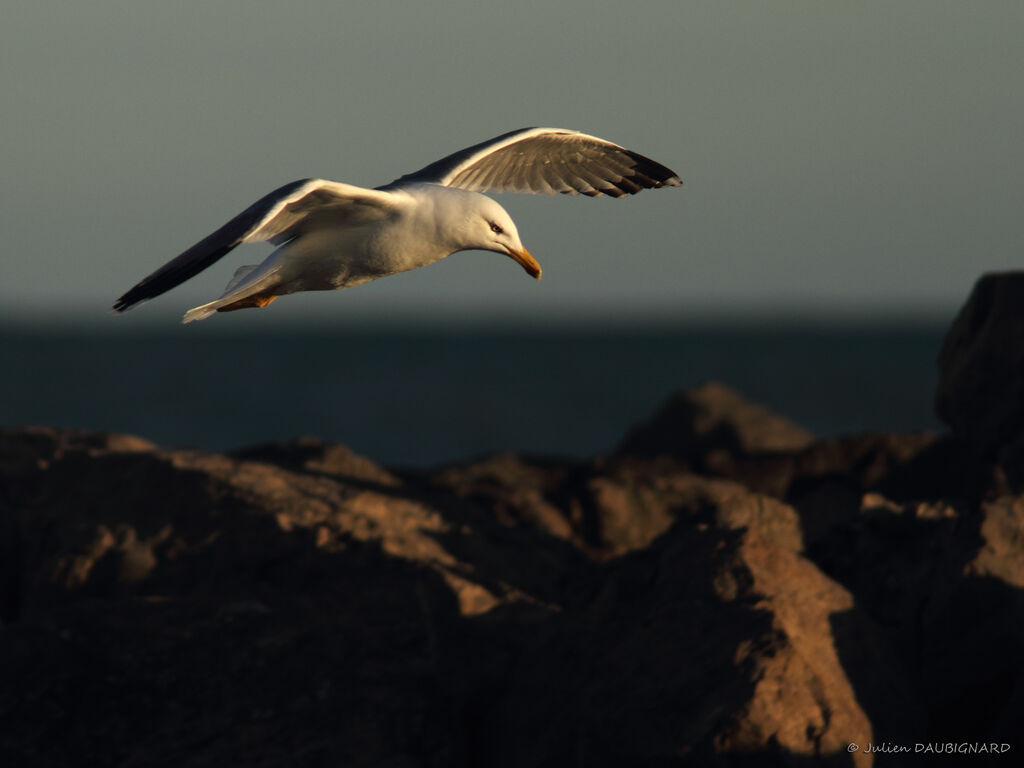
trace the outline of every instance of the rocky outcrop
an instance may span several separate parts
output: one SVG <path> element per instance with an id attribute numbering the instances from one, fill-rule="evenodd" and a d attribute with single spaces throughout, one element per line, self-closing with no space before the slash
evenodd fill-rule
<path id="1" fill-rule="evenodd" d="M 811 433 L 759 404 L 753 403 L 720 382 L 711 381 L 693 389 L 680 392 L 672 397 L 645 423 L 631 430 L 618 447 L 618 454 L 641 456 L 672 455 L 697 461 L 719 452 L 754 454 L 795 451 L 808 446 L 814 439 Z"/>
<path id="2" fill-rule="evenodd" d="M 42 428 L 0 432 L 0 678 L 0 763 L 15 765 L 587 765 L 905 765 L 921 754 L 867 754 L 867 745 L 1005 741 L 1020 749 L 1024 564 L 1024 501 L 1010 490 L 999 468 L 954 439 L 923 435 L 871 435 L 818 441 L 721 387 L 680 394 L 612 456 L 578 463 L 505 454 L 416 474 L 385 469 L 341 446 L 312 439 L 256 446 L 230 456 L 161 448 L 138 438 Z"/>
<path id="3" fill-rule="evenodd" d="M 1024 311 L 1024 272 L 984 274 L 978 281 L 947 335 L 939 359 L 941 377 L 935 400 L 936 411 L 957 437 L 967 442 L 980 452 L 1000 458 L 1009 469 L 1018 485 L 1024 480 Z"/>

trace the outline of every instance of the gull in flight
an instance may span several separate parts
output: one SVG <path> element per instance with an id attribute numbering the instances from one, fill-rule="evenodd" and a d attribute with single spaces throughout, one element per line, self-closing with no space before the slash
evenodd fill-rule
<path id="1" fill-rule="evenodd" d="M 215 313 L 268 305 L 279 296 L 303 291 L 343 289 L 396 273 L 422 267 L 462 250 L 487 250 L 510 256 L 537 280 L 542 268 L 521 243 L 516 226 L 502 206 L 481 192 L 561 193 L 619 197 L 645 189 L 681 185 L 678 175 L 657 162 L 608 141 L 571 130 L 547 128 L 527 128 L 504 134 L 450 155 L 381 187 L 370 189 L 322 179 L 304 179 L 287 184 L 264 196 L 223 226 L 139 282 L 116 301 L 112 308 L 119 313 L 170 290 L 207 268 L 240 244 L 268 241 L 279 247 L 260 264 L 239 267 L 220 298 L 187 311 L 183 323 L 203 319 Z"/>

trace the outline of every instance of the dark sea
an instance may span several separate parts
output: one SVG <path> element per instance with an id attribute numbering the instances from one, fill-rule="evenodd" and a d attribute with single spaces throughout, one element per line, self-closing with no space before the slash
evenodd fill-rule
<path id="1" fill-rule="evenodd" d="M 611 450 L 631 426 L 645 419 L 673 392 L 715 378 L 821 435 L 884 430 L 939 429 L 931 404 L 937 380 L 936 358 L 948 321 L 855 324 L 807 321 L 777 324 L 761 321 L 737 324 L 698 323 L 620 328 L 558 326 L 500 327 L 466 331 L 451 328 L 327 331 L 321 326 L 241 332 L 193 326 L 109 331 L 92 326 L 33 328 L 25 324 L 0 324 L 0 422 L 5 426 L 37 424 L 134 433 L 164 445 L 200 447 L 219 451 L 256 443 L 309 435 L 340 442 L 380 463 L 424 467 L 505 449 L 580 458 Z"/>

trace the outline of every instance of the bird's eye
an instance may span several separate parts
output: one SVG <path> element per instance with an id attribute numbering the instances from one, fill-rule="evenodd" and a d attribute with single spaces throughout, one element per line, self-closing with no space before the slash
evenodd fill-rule
<path id="1" fill-rule="evenodd" d="M 497 224 L 492 222 L 490 226 L 491 231 L 499 235 L 504 234 L 502 227 Z"/>

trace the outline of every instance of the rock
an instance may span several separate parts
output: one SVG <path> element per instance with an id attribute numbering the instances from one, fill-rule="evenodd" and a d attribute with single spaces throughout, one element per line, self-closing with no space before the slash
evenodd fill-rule
<path id="1" fill-rule="evenodd" d="M 0 640 L 1 714 L 0 765 L 173 762 L 177 764 L 297 762 L 362 765 L 411 761 L 440 765 L 466 764 L 469 739 L 464 727 L 464 677 L 486 686 L 503 658 L 503 640 L 468 620 L 502 606 L 521 618 L 550 612 L 548 586 L 560 580 L 543 565 L 565 570 L 574 557 L 544 556 L 545 542 L 533 542 L 530 562 L 520 563 L 523 547 L 515 537 L 488 535 L 495 527 L 475 507 L 450 499 L 444 514 L 416 492 L 210 454 L 135 445 L 126 453 L 120 440 L 44 429 L 0 432 L 0 466 L 4 467 L 0 521 L 11 556 L 0 569 L 6 611 Z M 282 462 L 296 467 L 308 461 L 308 445 L 302 445 Z M 461 658 L 470 637 L 473 659 Z"/>
<path id="2" fill-rule="evenodd" d="M 483 764 L 497 766 L 577 764 L 603 766 L 668 764 L 685 756 L 694 764 L 740 764 L 749 754 L 782 766 L 815 759 L 831 765 L 870 765 L 869 755 L 848 756 L 845 745 L 855 739 L 871 740 L 872 728 L 834 651 L 829 615 L 853 610 L 852 597 L 801 556 L 797 515 L 783 504 L 751 495 L 733 484 L 693 479 L 663 492 L 690 499 L 685 508 L 675 508 L 676 522 L 647 546 L 606 563 L 596 593 L 540 626 L 509 678 L 509 687 L 485 724 Z"/>
<path id="3" fill-rule="evenodd" d="M 980 528 L 980 533 L 985 542 L 974 559 L 967 567 L 968 572 L 978 576 L 989 576 L 1019 589 L 1024 589 L 1024 497 L 1004 497 L 983 505 L 983 518 Z"/>
<path id="4" fill-rule="evenodd" d="M 797 452 L 733 456 L 718 451 L 701 462 L 703 472 L 734 480 L 757 492 L 789 500 L 805 494 L 808 489 L 821 483 L 839 481 L 856 487 L 857 493 L 884 486 L 889 493 L 902 494 L 929 493 L 936 483 L 934 460 L 925 465 L 924 458 L 937 439 L 933 434 L 869 434 L 822 438 Z"/>
<path id="5" fill-rule="evenodd" d="M 260 444 L 239 449 L 231 453 L 233 457 L 244 460 L 265 462 L 295 471 L 331 475 L 354 481 L 358 481 L 385 486 L 399 485 L 400 481 L 396 476 L 341 444 L 324 442 L 314 437 L 303 437 L 296 440 Z"/>
<path id="6" fill-rule="evenodd" d="M 995 455 L 1004 447 L 1020 439 L 1024 432 L 1024 293 L 1024 272 L 988 273 L 980 278 L 947 334 L 939 358 L 940 380 L 935 399 L 935 409 L 940 419 L 950 426 L 954 434 L 984 454 Z"/>
<path id="7" fill-rule="evenodd" d="M 822 440 L 790 450 L 770 449 L 753 437 L 704 444 L 707 453 L 650 457 L 628 453 L 576 462 L 504 454 L 419 473 L 387 470 L 337 444 L 310 439 L 262 445 L 229 455 L 167 449 L 127 436 L 33 427 L 0 431 L 0 717 L 0 764 L 269 764 L 494 766 L 531 765 L 871 765 L 871 754 L 846 752 L 847 744 L 1012 741 L 1024 712 L 1020 659 L 1023 631 L 1024 500 L 982 462 L 962 470 L 963 442 L 926 435 L 875 435 Z M 888 755 L 886 765 L 914 764 Z"/>
<path id="8" fill-rule="evenodd" d="M 435 473 L 431 482 L 464 498 L 483 500 L 498 520 L 509 527 L 523 525 L 546 533 L 557 538 L 582 543 L 575 530 L 581 520 L 577 510 L 566 515 L 558 504 L 557 495 L 574 471 L 571 467 L 545 460 L 534 460 L 506 453 L 489 457 L 467 464 L 453 465 Z"/>
<path id="9" fill-rule="evenodd" d="M 648 422 L 633 429 L 618 446 L 617 453 L 623 455 L 646 456 L 670 455 L 687 459 L 699 458 L 718 451 L 734 454 L 750 454 L 793 451 L 806 447 L 813 441 L 813 435 L 763 406 L 750 402 L 720 382 L 708 382 L 697 388 L 680 392 L 668 400 Z"/>

